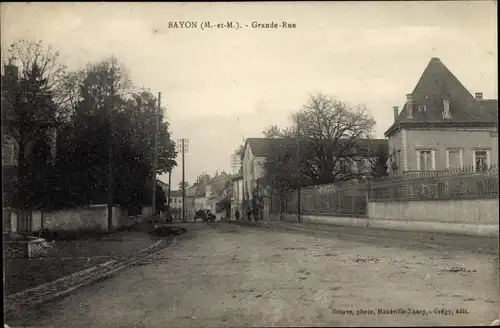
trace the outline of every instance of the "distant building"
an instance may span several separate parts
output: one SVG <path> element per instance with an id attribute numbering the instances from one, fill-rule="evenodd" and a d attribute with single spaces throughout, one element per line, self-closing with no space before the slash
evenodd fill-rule
<path id="1" fill-rule="evenodd" d="M 385 132 L 385 136 L 389 138 L 389 174 L 394 175 L 425 171 L 437 171 L 469 167 L 476 171 L 498 164 L 498 101 L 494 99 L 483 99 L 482 92 L 477 92 L 474 97 L 448 69 L 439 58 L 432 58 L 424 71 L 412 93 L 406 95 L 406 102 L 400 112 L 398 107 L 393 108 L 394 122 L 390 128 Z"/>
<path id="2" fill-rule="evenodd" d="M 215 215 L 218 211 L 217 203 L 221 201 L 222 199 L 231 197 L 227 194 L 228 192 L 228 188 L 231 184 L 231 175 L 224 172 L 220 173 L 216 172 L 216 175 L 210 179 L 207 183 L 206 188 L 204 208 L 212 211 Z M 226 214 L 222 213 L 217 216 L 223 216 Z"/>
<path id="3" fill-rule="evenodd" d="M 171 208 L 173 208 L 182 209 L 183 199 L 181 190 L 171 190 L 170 193 L 170 204 Z"/>
<path id="4" fill-rule="evenodd" d="M 231 215 L 233 219 L 235 216 L 236 210 L 239 210 L 240 214 L 240 219 L 243 215 L 243 176 L 241 173 L 234 176 L 233 175 L 232 182 L 233 186 L 232 186 L 231 209 Z"/>
<path id="5" fill-rule="evenodd" d="M 199 185 L 195 183 L 187 188 L 186 190 L 185 207 L 187 219 L 189 221 L 193 220 L 194 216 L 195 208 L 195 193 Z"/>

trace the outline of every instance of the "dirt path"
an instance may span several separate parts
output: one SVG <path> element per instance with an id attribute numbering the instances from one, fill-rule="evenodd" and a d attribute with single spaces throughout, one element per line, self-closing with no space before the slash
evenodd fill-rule
<path id="1" fill-rule="evenodd" d="M 463 325 L 489 324 L 498 317 L 498 256 L 490 254 L 472 254 L 436 249 L 405 249 L 395 246 L 381 246 L 355 241 L 279 231 L 270 231 L 221 223 L 209 227 L 204 224 L 191 224 L 191 231 L 180 238 L 177 244 L 163 251 L 150 263 L 130 269 L 114 278 L 86 288 L 61 301 L 20 316 L 11 326 L 27 325 L 51 327 L 121 327 L 294 326 L 328 326 Z"/>

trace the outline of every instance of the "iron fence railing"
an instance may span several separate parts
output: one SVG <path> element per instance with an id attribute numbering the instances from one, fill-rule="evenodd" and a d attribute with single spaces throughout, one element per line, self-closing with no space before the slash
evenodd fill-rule
<path id="1" fill-rule="evenodd" d="M 389 177 L 372 181 L 356 183 L 332 184 L 306 187 L 301 189 L 300 197 L 301 203 L 301 215 L 312 215 L 355 216 L 366 215 L 368 201 L 454 200 L 462 199 L 499 198 L 499 176 L 497 167 L 492 167 L 482 171 L 460 169 L 460 170 L 435 171 L 427 172 L 420 171 L 408 172 L 396 177 Z M 296 189 L 282 194 L 272 194 L 270 210 L 272 214 L 297 214 L 298 194 Z"/>
<path id="2" fill-rule="evenodd" d="M 301 214 L 306 215 L 366 215 L 367 202 L 366 195 L 367 187 L 365 183 L 347 184 L 340 185 L 332 184 L 306 187 L 301 189 L 300 195 L 301 199 Z M 298 198 L 298 194 L 296 190 L 292 190 L 281 197 L 273 197 L 273 204 L 271 210 L 274 213 L 279 213 L 296 214 L 298 209 L 297 202 Z"/>
<path id="3" fill-rule="evenodd" d="M 423 200 L 448 200 L 461 199 L 484 198 L 498 198 L 499 194 L 499 177 L 497 168 L 491 168 L 487 170 L 475 171 L 454 170 L 444 171 L 420 172 L 408 172 L 401 176 L 388 178 L 384 180 L 373 181 L 370 186 L 369 197 L 369 201 L 400 201 Z"/>
<path id="4" fill-rule="evenodd" d="M 473 165 L 468 165 L 470 166 L 466 166 L 458 168 L 449 168 L 445 170 L 420 171 L 416 170 L 412 170 L 403 172 L 402 177 L 412 178 L 419 177 L 447 176 L 454 176 L 468 174 L 480 174 L 480 173 L 484 174 L 490 172 L 498 172 L 498 166 L 494 165 L 481 167 L 477 167 Z"/>

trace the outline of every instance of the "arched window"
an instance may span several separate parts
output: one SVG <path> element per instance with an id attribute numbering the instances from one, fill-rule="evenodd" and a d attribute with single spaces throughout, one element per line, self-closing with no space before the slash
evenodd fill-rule
<path id="1" fill-rule="evenodd" d="M 4 136 L 3 146 L 2 157 L 2 162 L 4 166 L 17 166 L 18 164 L 18 156 L 19 150 L 17 142 L 11 137 L 9 136 Z"/>

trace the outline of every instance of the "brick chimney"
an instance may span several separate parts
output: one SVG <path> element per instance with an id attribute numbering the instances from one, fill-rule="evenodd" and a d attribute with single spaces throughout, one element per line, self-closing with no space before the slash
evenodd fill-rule
<path id="1" fill-rule="evenodd" d="M 406 97 L 406 106 L 407 118 L 413 118 L 413 101 L 412 94 L 407 94 Z"/>
<path id="2" fill-rule="evenodd" d="M 481 92 L 476 92 L 475 95 L 476 100 L 483 100 L 483 93 Z"/>
<path id="3" fill-rule="evenodd" d="M 398 106 L 394 106 L 393 108 L 394 114 L 394 121 L 396 122 L 398 118 L 399 112 L 399 108 Z"/>

